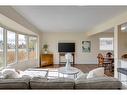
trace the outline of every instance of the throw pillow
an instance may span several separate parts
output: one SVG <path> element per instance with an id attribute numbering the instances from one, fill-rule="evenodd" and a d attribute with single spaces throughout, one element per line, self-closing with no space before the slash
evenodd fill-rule
<path id="1" fill-rule="evenodd" d="M 2 76 L 2 71 L 0 71 L 0 76 Z"/>
<path id="2" fill-rule="evenodd" d="M 19 74 L 13 69 L 4 69 L 3 71 L 2 69 L 3 77 L 4 75 L 6 79 L 15 78 L 19 78 Z"/>
<path id="3" fill-rule="evenodd" d="M 84 79 L 82 80 L 86 79 L 87 75 L 87 73 L 82 73 L 84 74 L 80 74 L 75 80 L 81 80 Z"/>
<path id="4" fill-rule="evenodd" d="M 92 70 L 88 73 L 87 78 L 102 77 L 106 76 L 105 75 L 104 72 L 104 67 L 99 67 L 101 68 L 97 68 Z"/>
<path id="5" fill-rule="evenodd" d="M 4 79 L 5 77 L 2 73 L 2 71 L 0 71 L 0 79 Z"/>

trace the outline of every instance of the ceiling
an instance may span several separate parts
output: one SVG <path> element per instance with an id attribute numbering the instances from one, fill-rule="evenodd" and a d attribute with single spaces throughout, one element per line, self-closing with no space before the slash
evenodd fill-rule
<path id="1" fill-rule="evenodd" d="M 121 14 L 122 13 L 127 12 L 127 6 L 13 6 L 13 8 L 25 18 L 31 23 L 37 27 L 37 28 L 43 32 L 87 32 L 91 30 L 91 29 L 104 22 L 110 19 L 111 19 L 116 16 Z"/>

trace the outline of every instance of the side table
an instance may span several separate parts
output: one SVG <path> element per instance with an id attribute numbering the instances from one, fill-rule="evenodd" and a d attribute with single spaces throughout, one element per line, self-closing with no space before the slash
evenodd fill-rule
<path id="1" fill-rule="evenodd" d="M 74 75 L 74 78 L 77 78 L 77 74 L 79 73 L 79 69 L 75 68 L 76 67 L 71 67 L 68 69 L 65 67 L 62 67 L 58 68 L 58 73 L 60 73 L 64 75 L 66 74 L 67 75 Z"/>

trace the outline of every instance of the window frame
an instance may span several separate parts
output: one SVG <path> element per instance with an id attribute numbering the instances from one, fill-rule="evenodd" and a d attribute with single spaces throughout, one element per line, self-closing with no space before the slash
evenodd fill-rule
<path id="1" fill-rule="evenodd" d="M 16 34 L 17 36 L 16 32 L 6 29 L 6 39 L 7 37 L 7 32 L 9 31 L 15 33 L 15 62 L 11 63 L 6 62 L 7 66 L 12 65 L 16 63 L 17 63 L 17 53 L 16 55 L 17 51 L 16 45 L 17 41 L 16 43 L 17 39 Z M 7 46 L 6 48 L 8 49 Z M 6 43 L 7 45 L 7 42 Z M 7 51 L 8 53 L 8 50 Z M 8 55 L 6 57 L 9 55 L 5 54 Z M 6 59 L 6 61 L 7 61 L 7 60 Z"/>
<path id="2" fill-rule="evenodd" d="M 99 50 L 102 51 L 113 51 L 114 49 L 114 37 L 102 37 L 100 38 L 99 39 Z M 101 39 L 108 39 L 106 40 L 111 39 L 112 39 L 112 49 L 102 49 L 101 46 Z"/>
<path id="3" fill-rule="evenodd" d="M 38 41 L 38 37 L 33 36 L 29 36 L 28 39 L 28 59 L 30 59 L 29 56 L 29 38 L 31 37 L 35 37 L 37 41 L 36 46 L 36 58 L 35 56 L 34 60 L 38 59 L 38 43 L 37 45 Z"/>
<path id="4" fill-rule="evenodd" d="M 24 35 L 26 38 L 26 49 L 25 47 L 26 51 L 27 55 L 26 53 L 27 58 L 23 61 L 19 61 L 18 59 L 18 55 L 19 49 L 18 47 L 19 43 L 18 44 L 19 39 L 17 39 L 17 63 L 21 63 L 27 61 L 29 61 L 28 56 L 28 35 L 23 34 L 19 33 L 17 33 L 17 36 L 20 35 Z M 20 37 L 16 37 L 18 38 Z"/>
<path id="5" fill-rule="evenodd" d="M 38 60 L 39 63 L 39 55 L 38 57 L 39 47 L 38 36 L 34 35 L 24 34 L 26 33 L 17 32 L 11 29 L 4 28 L 4 27 L 0 25 L 1 28 L 3 28 L 3 43 L 4 43 L 3 47 L 3 51 L 4 55 L 3 53 L 4 58 L 3 61 L 3 65 L 4 66 L 0 67 L 0 69 L 2 69 L 6 67 L 11 65 L 20 63 L 20 61 L 18 61 L 18 34 L 25 35 L 27 39 L 26 43 L 27 47 L 26 45 L 27 59 L 25 61 L 21 61 L 25 63 L 26 63 L 27 60 L 29 64 L 29 61 L 31 61 L 29 58 L 28 52 L 29 54 L 28 47 L 29 41 L 29 37 L 36 37 L 37 39 L 37 55 L 35 59 L 33 60 Z M 10 31 L 15 33 L 15 48 L 16 58 L 14 63 L 8 64 L 7 61 L 7 31 Z"/>
<path id="6" fill-rule="evenodd" d="M 2 32 L 3 40 L 2 38 L 3 42 L 3 50 L 2 48 L 3 52 L 2 56 L 3 54 L 2 66 L 1 65 L 0 69 L 4 68 L 5 63 L 4 65 L 5 61 L 5 56 L 4 58 L 5 54 L 5 44 L 4 46 L 5 38 L 4 40 L 5 33 L 5 29 L 3 27 L 0 27 L 1 28 L 2 28 L 3 31 Z"/>

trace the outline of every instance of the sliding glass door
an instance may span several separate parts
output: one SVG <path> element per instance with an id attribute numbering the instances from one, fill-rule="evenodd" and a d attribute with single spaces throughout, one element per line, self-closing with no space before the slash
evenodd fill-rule
<path id="1" fill-rule="evenodd" d="M 3 65 L 4 61 L 4 44 L 3 35 L 4 37 L 3 32 L 3 28 L 0 27 L 0 68 L 3 67 L 4 63 Z"/>
<path id="2" fill-rule="evenodd" d="M 7 64 L 11 64 L 16 62 L 16 33 L 11 31 L 8 31 L 7 29 Z"/>
<path id="3" fill-rule="evenodd" d="M 27 36 L 20 34 L 18 34 L 18 61 L 21 62 L 28 60 L 27 54 L 28 56 L 27 51 Z"/>
<path id="4" fill-rule="evenodd" d="M 37 37 L 29 37 L 29 60 L 37 59 Z"/>
<path id="5" fill-rule="evenodd" d="M 13 31 L 0 27 L 0 68 L 2 68 L 8 65 L 11 65 L 17 63 L 34 63 L 38 62 L 37 49 L 38 51 L 38 39 L 37 37 L 23 34 L 17 33 Z"/>

